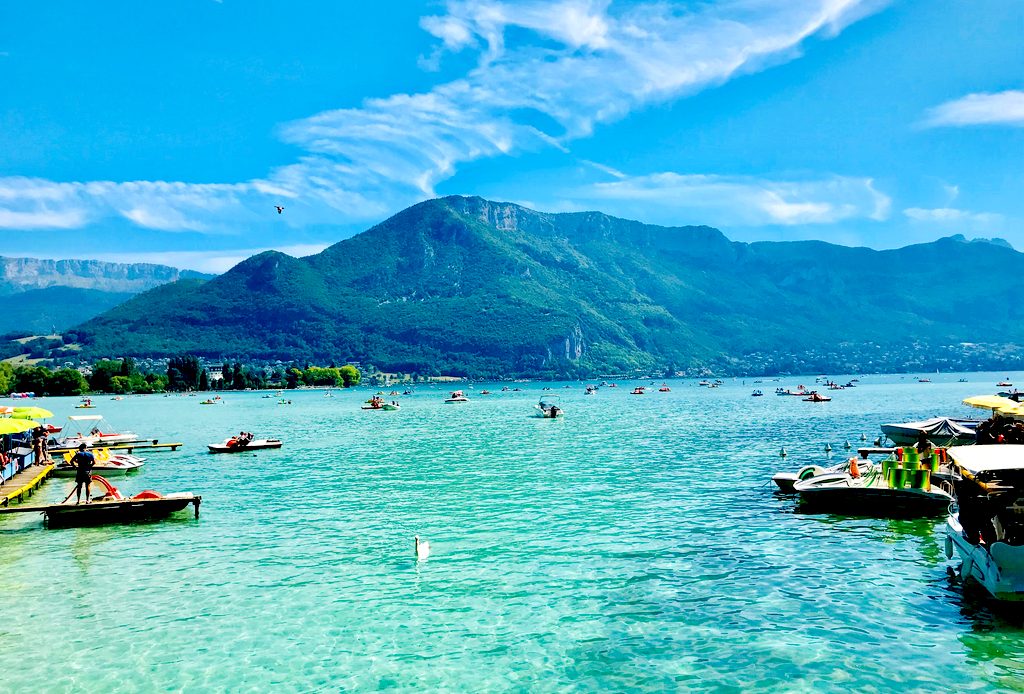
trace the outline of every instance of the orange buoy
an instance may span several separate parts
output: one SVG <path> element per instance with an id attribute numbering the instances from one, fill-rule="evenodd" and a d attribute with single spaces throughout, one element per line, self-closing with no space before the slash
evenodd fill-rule
<path id="1" fill-rule="evenodd" d="M 851 477 L 856 478 L 860 478 L 860 473 L 856 458 L 852 457 L 849 462 L 850 463 L 849 470 Z"/>

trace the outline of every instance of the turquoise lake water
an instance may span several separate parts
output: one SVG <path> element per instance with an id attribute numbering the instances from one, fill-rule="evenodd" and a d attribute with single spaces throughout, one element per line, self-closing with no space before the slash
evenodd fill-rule
<path id="1" fill-rule="evenodd" d="M 826 442 L 844 457 L 843 443 L 878 437 L 880 423 L 940 415 L 979 416 L 959 403 L 966 396 L 994 392 L 1000 374 L 933 375 L 926 385 L 908 376 L 862 376 L 860 387 L 832 393 L 833 402 L 814 404 L 772 393 L 814 379 L 732 380 L 714 390 L 674 378 L 671 393 L 628 394 L 635 381 L 585 397 L 582 384 L 551 384 L 567 415 L 555 421 L 531 418 L 543 384 L 517 384 L 525 391 L 476 395 L 486 384 L 465 387 L 471 403 L 444 405 L 444 388 L 419 387 L 398 412 L 360 412 L 371 390 L 289 392 L 290 407 L 256 393 L 226 394 L 224 406 L 200 406 L 198 398 L 151 396 L 95 400 L 112 424 L 163 440 L 186 442 L 178 453 L 151 453 L 142 472 L 112 481 L 123 491 L 193 491 L 204 496 L 200 520 L 187 511 L 164 523 L 48 530 L 35 515 L 0 517 L 0 571 L 5 606 L 0 638 L 9 654 L 24 648 L 38 658 L 10 659 L 2 677 L 7 691 L 329 691 L 416 687 L 428 691 L 730 690 L 803 691 L 1007 691 L 1024 689 L 1024 621 L 949 577 L 941 539 L 942 520 L 851 519 L 795 513 L 795 501 L 775 495 L 768 479 L 775 471 L 823 461 Z M 242 429 L 285 440 L 281 451 L 211 456 L 204 447 Z M 51 480 L 32 501 L 61 500 L 72 482 Z M 75 400 L 50 398 L 38 403 L 55 411 L 55 424 L 74 412 Z M 416 533 L 432 543 L 431 558 L 417 563 L 412 549 Z"/>

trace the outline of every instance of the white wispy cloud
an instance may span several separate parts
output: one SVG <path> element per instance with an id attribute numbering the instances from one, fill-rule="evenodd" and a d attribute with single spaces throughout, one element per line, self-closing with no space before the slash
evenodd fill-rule
<path id="1" fill-rule="evenodd" d="M 884 220 L 890 215 L 891 199 L 876 189 L 871 179 L 836 176 L 813 180 L 774 180 L 744 176 L 697 175 L 664 172 L 648 175 L 627 177 L 608 182 L 596 183 L 574 192 L 574 197 L 594 201 L 599 204 L 613 203 L 620 211 L 634 215 L 654 205 L 680 219 L 688 218 L 695 222 L 740 226 L 825 224 L 854 219 Z"/>
<path id="2" fill-rule="evenodd" d="M 423 18 L 422 27 L 440 41 L 428 63 L 442 60 L 446 52 L 472 50 L 479 54 L 478 64 L 464 76 L 421 93 L 367 100 L 358 107 L 327 111 L 281 126 L 280 137 L 304 150 L 298 161 L 245 182 L 200 184 L 149 181 L 65 183 L 28 179 L 0 179 L 0 228 L 34 228 L 120 217 L 146 228 L 213 232 L 233 229 L 263 215 L 268 205 L 288 200 L 288 225 L 373 219 L 433 194 L 438 183 L 452 176 L 460 165 L 474 160 L 544 147 L 565 147 L 570 140 L 590 135 L 598 125 L 621 119 L 638 108 L 678 98 L 798 56 L 801 44 L 811 36 L 833 36 L 848 24 L 886 4 L 881 0 L 726 0 L 714 3 L 674 3 L 659 1 L 617 4 L 607 0 L 448 0 L 441 15 Z M 762 202 L 770 219 L 824 219 L 844 213 L 817 202 L 802 202 L 781 190 L 775 203 Z"/>
<path id="3" fill-rule="evenodd" d="M 1013 90 L 994 93 L 972 93 L 961 98 L 944 103 L 929 110 L 924 121 L 925 127 L 989 125 L 1001 125 L 1024 127 L 1024 91 Z"/>
<path id="4" fill-rule="evenodd" d="M 1004 221 L 1004 216 L 997 213 L 975 212 L 959 209 L 946 207 L 940 208 L 925 208 L 911 207 L 903 210 L 904 215 L 913 221 L 943 224 L 948 223 L 968 223 L 978 225 L 987 225 Z"/>

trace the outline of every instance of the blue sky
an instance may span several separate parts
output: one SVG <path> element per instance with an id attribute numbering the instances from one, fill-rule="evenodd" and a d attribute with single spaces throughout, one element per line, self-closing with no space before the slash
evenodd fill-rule
<path id="1" fill-rule="evenodd" d="M 161 262 L 217 272 L 266 247 L 304 255 L 351 235 L 422 199 L 446 194 L 476 194 L 551 211 L 593 209 L 663 225 L 711 224 L 738 240 L 818 239 L 883 249 L 955 234 L 1004 238 L 1024 250 L 1024 3 L 1013 0 L 886 2 L 879 0 L 753 0 L 661 2 L 600 0 L 304 2 L 180 0 L 173 2 L 38 2 L 6 0 L 0 14 L 0 254 Z"/>

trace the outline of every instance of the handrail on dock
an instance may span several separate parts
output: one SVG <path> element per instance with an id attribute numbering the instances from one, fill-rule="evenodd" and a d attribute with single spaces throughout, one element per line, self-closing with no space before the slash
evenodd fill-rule
<path id="1" fill-rule="evenodd" d="M 36 475 L 27 483 L 13 491 L 7 492 L 0 497 L 0 506 L 7 507 L 11 501 L 16 499 L 20 501 L 26 494 L 31 495 L 51 474 L 54 468 L 54 464 L 48 464 Z"/>

